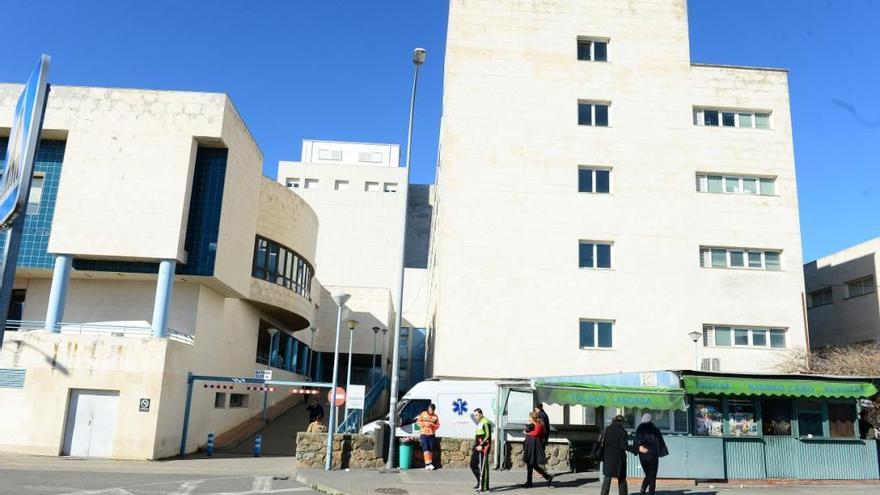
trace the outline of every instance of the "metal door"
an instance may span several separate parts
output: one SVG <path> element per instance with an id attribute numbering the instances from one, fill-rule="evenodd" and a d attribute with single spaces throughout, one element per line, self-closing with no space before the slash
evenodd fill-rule
<path id="1" fill-rule="evenodd" d="M 111 457 L 113 440 L 117 413 L 118 391 L 81 390 L 73 389 L 70 396 L 66 429 L 62 454 L 66 455 L 86 457 Z"/>

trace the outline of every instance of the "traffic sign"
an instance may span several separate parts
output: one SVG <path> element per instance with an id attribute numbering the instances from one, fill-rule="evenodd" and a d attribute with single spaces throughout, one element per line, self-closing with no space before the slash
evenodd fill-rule
<path id="1" fill-rule="evenodd" d="M 336 401 L 335 406 L 342 406 L 345 402 L 346 398 L 346 394 L 345 390 L 341 387 L 336 387 Z M 332 402 L 333 391 L 332 390 L 328 392 L 327 399 L 328 403 Z"/>

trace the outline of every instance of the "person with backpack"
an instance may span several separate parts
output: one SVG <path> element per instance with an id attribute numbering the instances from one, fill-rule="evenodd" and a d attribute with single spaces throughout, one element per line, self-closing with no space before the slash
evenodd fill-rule
<path id="1" fill-rule="evenodd" d="M 640 495 L 655 495 L 656 481 L 659 465 L 659 458 L 668 455 L 668 451 L 662 433 L 652 421 L 652 415 L 649 413 L 644 413 L 641 419 L 641 423 L 636 430 L 636 438 L 635 445 L 639 459 L 641 465 L 645 474 L 641 487 Z"/>

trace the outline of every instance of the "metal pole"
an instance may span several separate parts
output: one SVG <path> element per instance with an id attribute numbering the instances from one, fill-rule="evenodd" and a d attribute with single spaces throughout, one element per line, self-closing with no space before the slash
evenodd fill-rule
<path id="1" fill-rule="evenodd" d="M 308 367 L 307 374 L 310 379 L 317 379 L 312 377 L 312 364 L 315 351 L 314 350 L 314 340 L 317 329 L 316 327 L 311 327 L 311 338 L 309 352 L 308 363 Z"/>
<path id="2" fill-rule="evenodd" d="M 333 446 L 333 440 L 336 427 L 336 407 L 335 407 L 338 378 L 339 350 L 339 340 L 342 318 L 343 306 L 350 296 L 346 294 L 333 297 L 338 306 L 333 370 L 331 390 L 330 416 L 328 424 L 328 430 L 325 460 L 325 470 L 332 470 Z"/>
<path id="3" fill-rule="evenodd" d="M 266 369 L 270 371 L 273 358 L 274 358 L 275 336 L 280 334 L 278 330 L 273 328 L 274 329 L 269 329 L 270 337 L 270 345 L 268 363 Z M 267 388 L 264 391 L 264 395 L 262 417 L 263 422 L 266 423 L 268 420 L 268 388 L 264 383 L 264 388 Z M 270 331 L 275 329 L 275 332 Z"/>
<path id="4" fill-rule="evenodd" d="M 699 371 L 700 369 L 699 365 L 698 350 L 698 341 L 694 341 L 694 371 Z"/>
<path id="5" fill-rule="evenodd" d="M 349 407 L 348 394 L 350 389 L 351 381 L 351 374 L 353 362 L 352 361 L 353 338 L 354 332 L 354 328 L 350 329 L 349 342 L 349 348 L 347 368 L 346 396 L 346 400 L 345 404 L 343 422 L 347 420 L 349 413 Z"/>
<path id="6" fill-rule="evenodd" d="M 375 382 L 375 369 L 376 365 L 375 361 L 376 353 L 376 347 L 378 331 L 379 327 L 374 327 L 373 332 L 374 330 L 374 342 L 372 356 L 370 371 L 371 378 L 370 381 L 371 389 Z"/>
<path id="7" fill-rule="evenodd" d="M 191 405 L 194 379 L 192 373 L 188 371 L 187 380 L 187 391 L 183 423 L 182 435 L 179 452 L 180 457 L 186 455 L 186 444 L 188 433 L 188 428 Z"/>
<path id="8" fill-rule="evenodd" d="M 395 325 L 393 329 L 392 346 L 392 364 L 390 385 L 389 414 L 390 437 L 388 458 L 386 468 L 393 469 L 396 461 L 395 453 L 397 418 L 396 411 L 398 400 L 399 376 L 399 353 L 400 331 L 402 323 L 403 303 L 403 290 L 405 267 L 406 235 L 406 226 L 408 203 L 408 191 L 410 176 L 414 110 L 420 65 L 424 62 L 424 50 L 416 48 L 413 58 L 415 68 L 414 73 L 409 114 L 406 157 L 406 179 L 404 195 L 404 208 L 401 223 L 401 261 L 397 302 L 398 306 L 395 317 Z"/>

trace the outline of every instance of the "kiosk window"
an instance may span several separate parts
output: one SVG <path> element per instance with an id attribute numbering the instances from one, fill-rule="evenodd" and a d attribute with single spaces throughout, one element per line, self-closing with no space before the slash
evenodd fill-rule
<path id="1" fill-rule="evenodd" d="M 792 422 L 791 401 L 788 399 L 764 399 L 761 404 L 762 408 L 762 416 L 763 434 L 767 436 L 790 436 L 792 432 L 791 429 Z"/>
<path id="2" fill-rule="evenodd" d="M 829 403 L 828 407 L 830 436 L 836 438 L 855 438 L 855 426 L 856 416 L 854 404 L 849 403 Z"/>
<path id="3" fill-rule="evenodd" d="M 824 436 L 823 423 L 822 403 L 818 401 L 799 400 L 798 403 L 798 424 L 799 436 L 804 437 L 808 436 L 819 437 Z"/>

